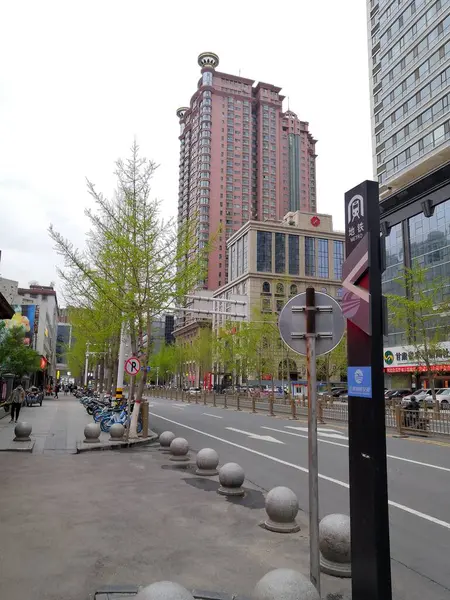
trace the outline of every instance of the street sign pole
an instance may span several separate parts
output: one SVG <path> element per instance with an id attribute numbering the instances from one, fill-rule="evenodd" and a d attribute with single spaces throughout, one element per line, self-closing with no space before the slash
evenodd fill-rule
<path id="1" fill-rule="evenodd" d="M 348 405 L 349 465 L 352 573 L 352 600 L 388 600 L 392 598 L 391 579 L 386 454 L 386 439 L 383 358 L 383 306 L 381 282 L 382 263 L 380 236 L 380 219 L 378 182 L 365 181 L 345 194 L 346 246 L 346 260 L 343 267 L 343 288 L 342 309 L 347 321 L 348 373 Z"/>
<path id="2" fill-rule="evenodd" d="M 320 572 L 318 462 L 317 417 L 317 398 L 316 357 L 331 352 L 340 342 L 344 334 L 345 323 L 339 303 L 333 297 L 321 292 L 315 292 L 314 288 L 307 288 L 306 291 L 289 300 L 283 308 L 281 312 L 278 325 L 281 337 L 288 347 L 297 353 L 307 357 L 308 409 L 308 452 L 309 498 L 310 550 L 310 579 L 320 595 Z"/>
<path id="3" fill-rule="evenodd" d="M 317 428 L 317 391 L 316 368 L 316 316 L 315 293 L 314 288 L 306 288 L 306 329 L 307 363 L 308 407 L 308 429 L 309 503 L 310 547 L 310 579 L 320 595 L 320 562 L 319 539 L 319 504 L 318 481 L 318 451 Z"/>

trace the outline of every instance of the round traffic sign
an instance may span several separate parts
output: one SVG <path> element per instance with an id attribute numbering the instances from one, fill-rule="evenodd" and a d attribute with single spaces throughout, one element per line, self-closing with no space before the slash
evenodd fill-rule
<path id="1" fill-rule="evenodd" d="M 341 341 L 345 328 L 345 322 L 340 305 L 334 298 L 323 292 L 315 292 L 315 304 L 317 308 L 316 317 L 316 355 L 322 355 L 331 352 Z M 306 292 L 302 292 L 288 301 L 281 311 L 278 324 L 280 334 L 284 342 L 295 352 L 302 355 L 307 355 L 306 332 Z"/>
<path id="2" fill-rule="evenodd" d="M 125 370 L 128 375 L 133 376 L 137 375 L 139 373 L 140 369 L 140 362 L 138 358 L 135 357 L 131 357 L 126 360 L 125 365 Z"/>

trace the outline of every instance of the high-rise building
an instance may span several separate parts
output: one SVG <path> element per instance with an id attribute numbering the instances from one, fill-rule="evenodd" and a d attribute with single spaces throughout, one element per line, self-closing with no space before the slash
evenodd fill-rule
<path id="1" fill-rule="evenodd" d="M 256 84 L 253 80 L 216 71 L 220 60 L 214 53 L 204 52 L 198 58 L 201 76 L 189 106 L 177 109 L 180 125 L 180 155 L 178 221 L 180 225 L 188 221 L 196 223 L 194 247 L 203 248 L 211 237 L 217 241 L 209 256 L 208 273 L 200 288 L 215 289 L 227 282 L 228 265 L 227 261 L 226 240 L 249 220 L 280 220 L 288 211 L 316 212 L 316 167 L 315 140 L 309 132 L 307 122 L 301 120 L 291 111 L 283 112 L 281 88 L 265 83 Z"/>
<path id="2" fill-rule="evenodd" d="M 380 197 L 383 199 L 450 160 L 450 128 L 449 105 L 450 83 L 450 0 L 368 0 L 368 25 L 374 172 L 380 183 Z"/>

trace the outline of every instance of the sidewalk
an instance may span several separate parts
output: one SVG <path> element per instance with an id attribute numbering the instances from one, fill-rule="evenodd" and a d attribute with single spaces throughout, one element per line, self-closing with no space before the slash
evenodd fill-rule
<path id="1" fill-rule="evenodd" d="M 48 397 L 44 399 L 42 407 L 38 406 L 29 407 L 23 406 L 20 412 L 19 420 L 29 422 L 32 426 L 32 432 L 31 436 L 34 443 L 33 454 L 49 453 L 76 453 L 76 443 L 84 438 L 83 432 L 85 424 L 92 422 L 92 418 L 88 415 L 77 399 L 72 396 L 59 393 L 59 399 Z M 14 424 L 10 423 L 9 414 L 0 420 L 0 449 L 9 446 L 14 437 Z"/>
<path id="2" fill-rule="evenodd" d="M 165 579 L 176 581 L 191 589 L 249 596 L 256 582 L 272 568 L 287 567 L 308 573 L 309 565 L 307 516 L 299 513 L 300 532 L 295 534 L 276 534 L 259 527 L 265 516 L 263 491 L 245 481 L 246 498 L 229 500 L 217 494 L 218 478 L 198 478 L 192 470 L 176 467 L 156 448 L 147 449 L 78 455 L 29 455 L 9 454 L 0 472 L 0 510 L 2 543 L 0 553 L 2 597 L 12 600 L 20 600 L 25 597 L 31 600 L 85 600 L 99 588 L 106 585 L 146 584 Z M 350 581 L 336 579 L 323 575 L 323 598 L 348 599 Z"/>

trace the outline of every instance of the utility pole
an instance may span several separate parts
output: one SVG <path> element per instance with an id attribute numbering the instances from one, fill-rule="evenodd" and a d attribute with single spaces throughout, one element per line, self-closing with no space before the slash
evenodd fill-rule
<path id="1" fill-rule="evenodd" d="M 90 353 L 89 351 L 90 343 L 88 342 L 87 341 L 86 346 L 85 362 L 84 377 L 84 386 L 87 387 L 88 379 L 88 369 L 89 357 Z"/>

